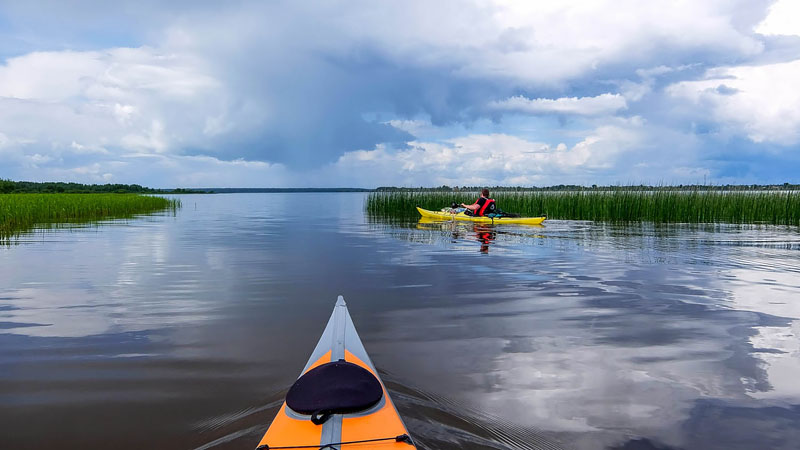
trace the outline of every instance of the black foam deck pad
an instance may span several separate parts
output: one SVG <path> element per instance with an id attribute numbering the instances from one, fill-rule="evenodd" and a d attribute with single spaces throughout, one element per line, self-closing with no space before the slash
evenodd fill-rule
<path id="1" fill-rule="evenodd" d="M 288 391 L 286 398 L 287 405 L 293 410 L 302 414 L 312 414 L 322 412 L 326 414 L 343 414 L 359 412 L 368 409 L 378 403 L 383 395 L 383 389 L 377 378 L 369 371 L 355 364 L 341 360 L 334 362 L 327 363 L 310 370 L 299 378 Z"/>

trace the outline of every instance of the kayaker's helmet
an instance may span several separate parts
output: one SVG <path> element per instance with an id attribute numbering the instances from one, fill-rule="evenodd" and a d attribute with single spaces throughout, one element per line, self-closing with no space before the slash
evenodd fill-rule
<path id="1" fill-rule="evenodd" d="M 481 195 L 487 198 L 489 198 L 489 196 L 490 194 L 488 189 L 484 188 L 481 192 Z"/>

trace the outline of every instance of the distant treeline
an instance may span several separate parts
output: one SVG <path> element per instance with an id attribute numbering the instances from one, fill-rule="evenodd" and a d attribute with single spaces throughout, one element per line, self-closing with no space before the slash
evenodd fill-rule
<path id="1" fill-rule="evenodd" d="M 493 192 L 528 192 L 551 191 L 654 191 L 689 191 L 693 192 L 700 191 L 759 191 L 772 190 L 777 191 L 786 190 L 791 191 L 800 190 L 800 184 L 783 183 L 762 185 L 754 184 L 734 185 L 736 184 L 710 185 L 706 184 L 700 185 L 696 184 L 690 185 L 659 185 L 655 186 L 645 185 L 617 185 L 603 186 L 593 185 L 589 186 L 560 184 L 558 185 L 537 187 L 537 186 L 526 187 L 512 186 L 492 186 L 487 188 Z M 488 186 L 456 186 L 452 187 L 445 185 L 437 187 L 404 187 L 384 186 L 376 188 L 374 192 L 478 192 Z"/>
<path id="2" fill-rule="evenodd" d="M 77 183 L 55 182 L 39 182 L 17 181 L 0 179 L 0 194 L 19 193 L 152 193 L 156 194 L 173 193 L 203 193 L 203 191 L 191 189 L 155 189 L 146 187 L 136 184 L 92 184 L 90 185 Z"/>
<path id="3" fill-rule="evenodd" d="M 57 182 L 40 182 L 16 181 L 0 179 L 0 194 L 17 193 L 123 193 L 178 194 L 219 193 L 281 193 L 304 192 L 372 192 L 372 189 L 356 188 L 189 188 L 161 189 L 150 188 L 135 184 L 88 184 Z"/>
<path id="4" fill-rule="evenodd" d="M 339 192 L 372 192 L 372 189 L 358 188 L 200 188 L 204 191 L 210 193 L 301 193 L 305 192 L 316 193 Z"/>

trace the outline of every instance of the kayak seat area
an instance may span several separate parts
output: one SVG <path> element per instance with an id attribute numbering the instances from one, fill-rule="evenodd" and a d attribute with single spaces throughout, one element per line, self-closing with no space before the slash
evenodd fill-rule
<path id="1" fill-rule="evenodd" d="M 355 364 L 340 360 L 321 365 L 310 370 L 297 379 L 288 392 L 286 398 L 287 406 L 298 413 L 311 416 L 311 421 L 318 425 L 322 424 L 333 414 L 348 414 L 355 413 L 369 409 L 380 401 L 383 395 L 383 389 L 377 378 L 369 371 Z"/>

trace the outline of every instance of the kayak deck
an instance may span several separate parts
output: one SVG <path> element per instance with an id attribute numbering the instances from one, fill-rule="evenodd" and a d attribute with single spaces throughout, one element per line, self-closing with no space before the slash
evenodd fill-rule
<path id="1" fill-rule="evenodd" d="M 463 211 L 456 214 L 440 211 L 432 211 L 417 207 L 418 211 L 422 217 L 437 220 L 454 220 L 493 224 L 516 224 L 539 225 L 546 220 L 546 216 L 538 217 L 504 217 L 494 218 L 482 216 L 477 217 L 465 215 Z"/>
<path id="2" fill-rule="evenodd" d="M 368 371 L 380 384 L 383 396 L 376 404 L 362 411 L 343 414 L 333 413 L 320 425 L 313 423 L 311 414 L 303 414 L 293 410 L 285 401 L 256 449 L 293 448 L 308 446 L 312 448 L 338 448 L 342 447 L 410 450 L 415 448 L 401 419 L 388 394 L 357 333 L 342 296 L 339 296 L 327 325 L 298 380 L 311 371 L 329 363 L 345 361 L 356 365 Z"/>

